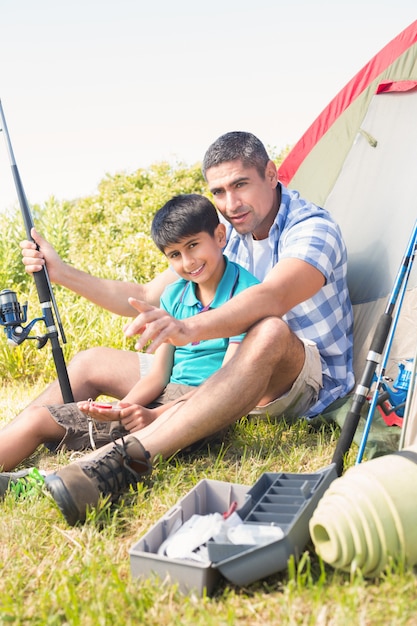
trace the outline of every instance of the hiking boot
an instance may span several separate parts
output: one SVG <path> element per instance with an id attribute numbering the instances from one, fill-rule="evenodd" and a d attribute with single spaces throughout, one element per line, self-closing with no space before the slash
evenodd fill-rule
<path id="1" fill-rule="evenodd" d="M 122 493 L 143 480 L 145 476 L 150 475 L 152 468 L 149 454 L 135 437 L 129 436 L 114 443 L 111 449 L 92 459 L 72 463 L 55 473 L 48 475 L 45 479 L 45 484 L 69 525 L 73 526 L 78 522 L 85 522 L 87 509 L 97 507 L 101 495 L 108 497 L 110 502 L 115 502 Z"/>
<path id="2" fill-rule="evenodd" d="M 40 487 L 44 484 L 44 474 L 36 468 L 29 468 L 14 472 L 6 472 L 0 473 L 0 500 L 9 491 L 14 493 L 18 497 L 28 495 L 34 492 L 38 492 Z"/>

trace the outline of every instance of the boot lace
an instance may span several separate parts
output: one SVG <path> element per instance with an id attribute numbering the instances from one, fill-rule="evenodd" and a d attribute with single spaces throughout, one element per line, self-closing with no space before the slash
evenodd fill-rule
<path id="1" fill-rule="evenodd" d="M 104 495 L 110 495 L 112 502 L 117 499 L 119 494 L 123 492 L 131 486 L 143 481 L 143 477 L 150 474 L 152 470 L 152 465 L 150 461 L 150 454 L 144 448 L 140 442 L 136 440 L 140 447 L 143 455 L 143 460 L 134 458 L 128 453 L 128 447 L 123 436 L 117 432 L 113 432 L 111 436 L 114 444 L 114 448 L 102 457 L 95 460 L 82 469 L 98 482 L 100 490 Z"/>

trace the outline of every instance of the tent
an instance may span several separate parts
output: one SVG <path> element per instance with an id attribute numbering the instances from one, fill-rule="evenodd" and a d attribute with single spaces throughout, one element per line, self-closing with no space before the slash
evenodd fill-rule
<path id="1" fill-rule="evenodd" d="M 357 380 L 363 369 L 376 324 L 386 305 L 417 217 L 417 58 L 417 21 L 415 21 L 376 54 L 333 99 L 302 136 L 278 169 L 279 179 L 288 187 L 296 189 L 305 197 L 328 209 L 339 223 L 348 248 L 348 279 L 355 317 L 354 340 L 354 367 Z M 413 267 L 409 279 L 399 321 L 390 353 L 387 375 L 395 378 L 399 362 L 415 357 L 417 338 L 417 269 Z"/>

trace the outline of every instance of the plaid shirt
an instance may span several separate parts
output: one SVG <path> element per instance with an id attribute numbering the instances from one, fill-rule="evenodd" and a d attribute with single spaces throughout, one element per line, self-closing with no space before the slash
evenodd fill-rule
<path id="1" fill-rule="evenodd" d="M 353 388 L 354 380 L 352 363 L 353 341 L 353 314 L 346 281 L 347 263 L 347 253 L 339 228 L 327 211 L 299 197 L 299 193 L 281 186 L 281 204 L 277 215 L 269 233 L 269 243 L 273 267 L 282 258 L 296 258 L 308 262 L 319 270 L 326 279 L 325 284 L 314 296 L 291 309 L 283 318 L 294 333 L 303 339 L 307 339 L 316 343 L 320 352 L 323 370 L 323 387 L 320 391 L 317 403 L 307 412 L 306 417 L 311 417 L 320 413 L 335 400 L 347 394 Z M 229 259 L 240 264 L 262 281 L 265 277 L 254 264 L 252 241 L 252 236 L 239 234 L 227 223 L 228 242 L 224 251 Z"/>

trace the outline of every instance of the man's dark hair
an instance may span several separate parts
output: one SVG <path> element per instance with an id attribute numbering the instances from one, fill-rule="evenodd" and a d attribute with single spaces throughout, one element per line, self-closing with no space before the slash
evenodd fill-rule
<path id="1" fill-rule="evenodd" d="M 156 213 L 153 219 L 151 227 L 151 235 L 158 248 L 163 252 L 167 246 L 175 245 L 185 238 L 201 232 L 207 232 L 210 236 L 214 236 L 214 232 L 219 223 L 219 217 L 216 209 L 212 202 L 207 198 L 198 194 L 182 194 L 172 198 L 161 208 Z"/>
<path id="2" fill-rule="evenodd" d="M 261 177 L 265 177 L 266 166 L 270 158 L 262 142 L 254 135 L 248 132 L 234 131 L 225 134 L 221 136 L 209 146 L 204 156 L 202 170 L 206 180 L 206 171 L 212 167 L 217 166 L 225 162 L 240 160 L 245 167 L 255 167 Z"/>

